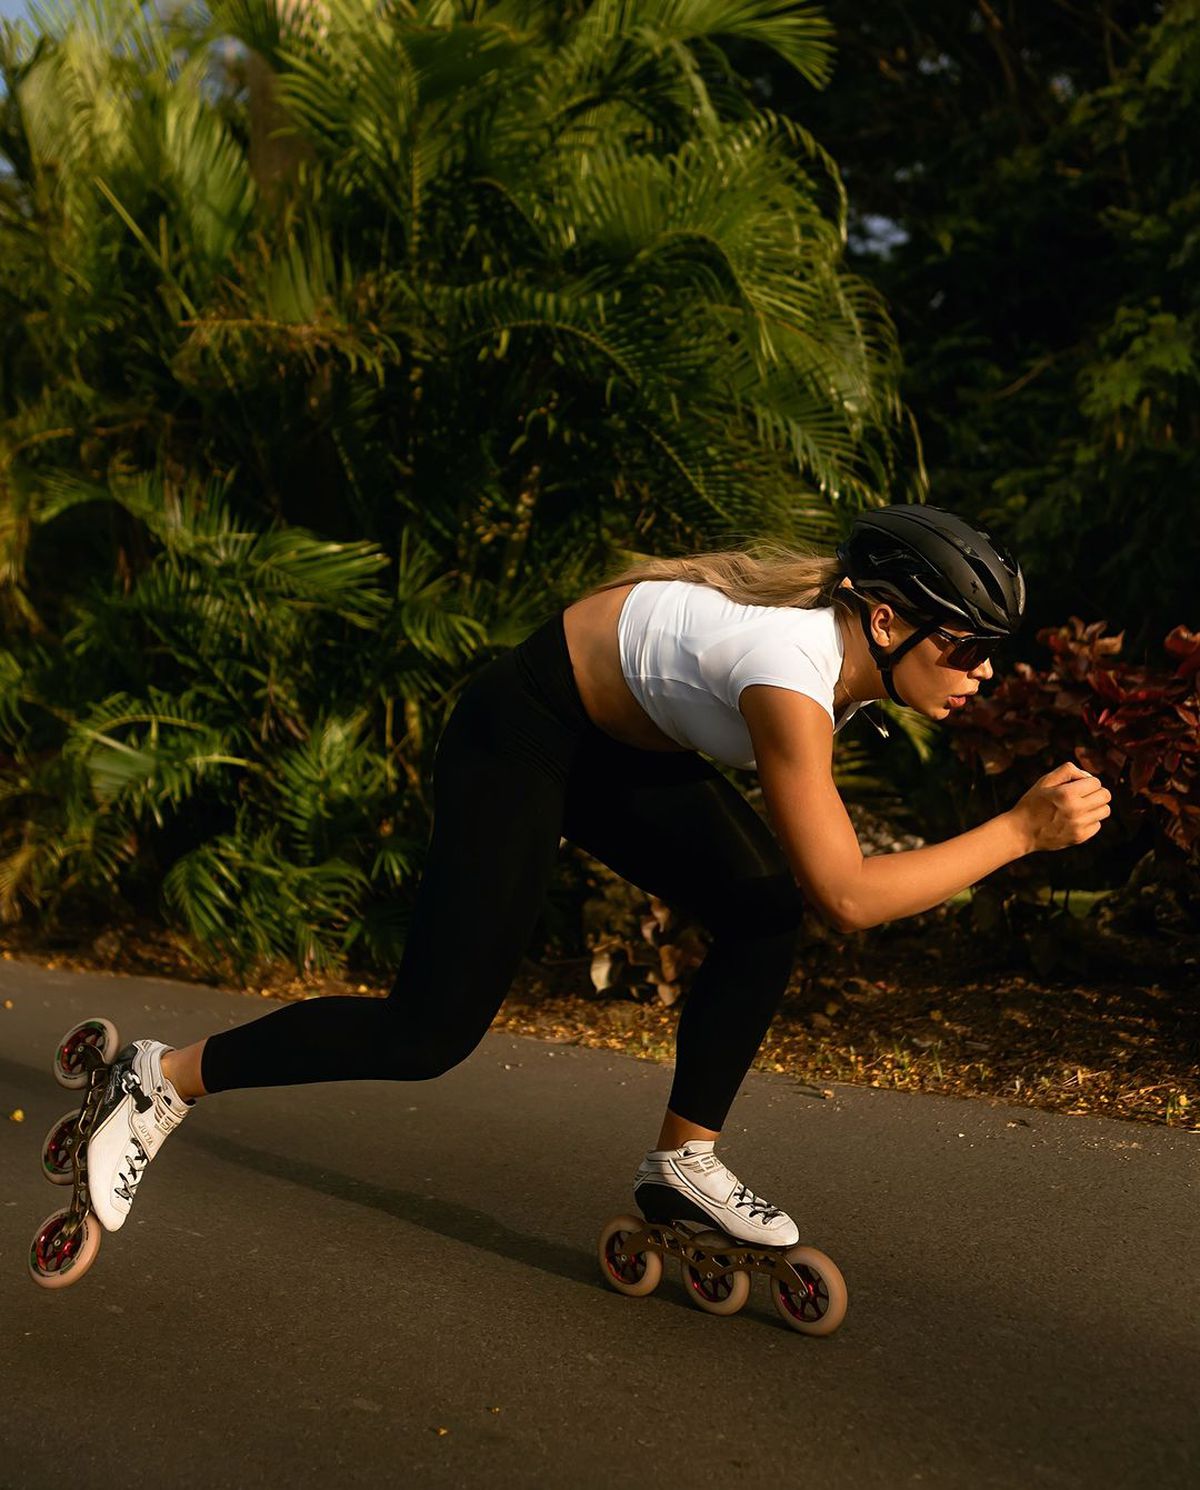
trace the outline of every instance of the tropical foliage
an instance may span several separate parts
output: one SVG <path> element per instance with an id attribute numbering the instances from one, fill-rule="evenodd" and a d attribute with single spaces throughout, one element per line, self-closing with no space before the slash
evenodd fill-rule
<path id="1" fill-rule="evenodd" d="M 832 541 L 862 503 L 920 497 L 924 477 L 901 404 L 896 336 L 877 292 L 845 268 L 846 199 L 834 161 L 799 124 L 754 103 L 728 59 L 738 44 L 816 88 L 830 73 L 829 26 L 810 7 L 769 0 L 656 0 L 562 4 L 334 0 L 303 12 L 245 0 L 158 17 L 132 0 L 35 7 L 35 26 L 5 27 L 0 53 L 0 567 L 0 916 L 164 912 L 202 959 L 394 962 L 429 825 L 426 790 L 437 733 L 465 678 L 610 566 L 640 551 L 679 552 L 752 537 Z M 838 748 L 843 772 L 862 769 L 853 741 Z"/>
<path id="2" fill-rule="evenodd" d="M 1037 661 L 1036 633 L 1072 615 L 1124 631 L 1128 652 L 1151 662 L 1175 625 L 1196 626 L 1197 521 L 1200 514 L 1200 4 L 1195 0 L 1087 0 L 1065 5 L 1033 0 L 828 1 L 838 51 L 833 83 L 819 94 L 801 88 L 767 56 L 754 65 L 754 96 L 811 127 L 840 162 L 851 201 L 850 262 L 882 289 L 895 316 L 906 363 L 901 389 L 920 427 L 936 500 L 1007 535 L 1029 573 L 1031 613 L 1024 634 L 1026 660 Z"/>

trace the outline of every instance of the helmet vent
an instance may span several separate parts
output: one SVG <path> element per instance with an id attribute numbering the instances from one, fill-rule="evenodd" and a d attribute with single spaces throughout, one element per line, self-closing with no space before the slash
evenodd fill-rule
<path id="1" fill-rule="evenodd" d="M 1007 605 L 1007 598 L 1004 589 L 989 570 L 985 568 L 982 572 L 981 576 L 986 592 L 992 601 L 1003 610 Z"/>

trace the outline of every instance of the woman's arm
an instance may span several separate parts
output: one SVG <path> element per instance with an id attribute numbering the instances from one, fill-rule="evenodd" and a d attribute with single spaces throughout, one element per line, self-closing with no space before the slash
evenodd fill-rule
<path id="1" fill-rule="evenodd" d="M 744 688 L 738 702 L 754 743 L 756 763 L 767 809 L 799 886 L 819 914 L 840 931 L 860 930 L 935 907 L 1004 865 L 1024 856 L 1035 846 L 1025 818 L 1014 808 L 946 842 L 900 853 L 864 857 L 832 776 L 833 727 L 827 711 L 807 696 L 770 685 L 754 684 Z"/>
<path id="2" fill-rule="evenodd" d="M 936 907 L 966 887 L 973 885 L 995 870 L 1027 854 L 1022 828 L 1011 812 L 1004 812 L 971 830 L 940 843 L 908 851 L 863 857 L 858 879 L 847 900 L 843 917 L 844 929 L 860 930 Z"/>

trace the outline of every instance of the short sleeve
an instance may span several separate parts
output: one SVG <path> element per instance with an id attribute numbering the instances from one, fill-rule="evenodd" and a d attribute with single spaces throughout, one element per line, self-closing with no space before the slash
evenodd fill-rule
<path id="1" fill-rule="evenodd" d="M 733 664 L 729 678 L 729 701 L 732 707 L 738 708 L 741 691 L 752 684 L 770 684 L 803 694 L 815 700 L 826 710 L 832 723 L 834 719 L 829 685 L 819 669 L 809 656 L 794 644 L 782 643 L 767 643 L 754 646 Z"/>

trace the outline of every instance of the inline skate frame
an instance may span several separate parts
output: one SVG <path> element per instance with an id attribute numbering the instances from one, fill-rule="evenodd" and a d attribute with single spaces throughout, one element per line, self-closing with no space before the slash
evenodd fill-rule
<path id="1" fill-rule="evenodd" d="M 752 1272 L 767 1273 L 776 1310 L 789 1328 L 813 1337 L 830 1336 L 841 1324 L 847 1308 L 846 1284 L 835 1262 L 817 1249 L 801 1244 L 785 1247 L 758 1246 L 731 1238 L 727 1233 L 688 1221 L 652 1222 L 628 1213 L 610 1220 L 599 1235 L 598 1256 L 602 1275 L 611 1288 L 630 1297 L 644 1297 L 653 1292 L 661 1280 L 666 1256 L 679 1259 L 685 1291 L 694 1304 L 707 1313 L 724 1316 L 736 1314 L 750 1298 Z"/>
<path id="2" fill-rule="evenodd" d="M 38 1227 L 30 1247 L 28 1270 L 34 1282 L 44 1288 L 62 1288 L 79 1281 L 97 1258 L 103 1227 L 90 1207 L 87 1179 L 87 1142 L 93 1131 L 106 1088 L 108 1071 L 121 1046 L 116 1026 L 108 1019 L 93 1017 L 73 1026 L 58 1044 L 51 1067 L 60 1086 L 83 1092 L 81 1105 L 58 1118 L 47 1134 L 42 1149 L 42 1168 L 45 1178 L 53 1184 L 74 1186 L 70 1205 L 49 1215 Z"/>

